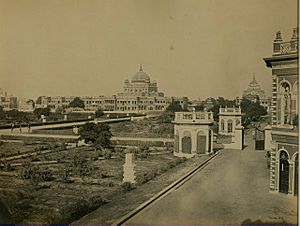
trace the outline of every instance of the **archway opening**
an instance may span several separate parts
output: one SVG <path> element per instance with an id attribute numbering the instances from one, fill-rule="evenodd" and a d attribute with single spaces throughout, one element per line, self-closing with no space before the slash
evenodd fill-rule
<path id="1" fill-rule="evenodd" d="M 288 155 L 286 151 L 281 151 L 280 153 L 279 170 L 279 192 L 287 194 L 289 189 L 289 170 Z"/>
<path id="2" fill-rule="evenodd" d="M 186 130 L 183 134 L 182 141 L 182 152 L 184 153 L 191 154 L 191 133 L 187 131 Z"/>

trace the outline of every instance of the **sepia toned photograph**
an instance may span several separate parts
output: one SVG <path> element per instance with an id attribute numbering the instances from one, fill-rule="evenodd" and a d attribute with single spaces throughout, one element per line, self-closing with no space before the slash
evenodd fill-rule
<path id="1" fill-rule="evenodd" d="M 299 145 L 298 20 L 299 0 L 0 0 L 0 225 L 114 225 L 298 225 L 298 157 Z"/>

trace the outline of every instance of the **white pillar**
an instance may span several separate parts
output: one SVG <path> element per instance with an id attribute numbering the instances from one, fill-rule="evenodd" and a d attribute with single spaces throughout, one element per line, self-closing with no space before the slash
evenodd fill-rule
<path id="1" fill-rule="evenodd" d="M 132 153 L 126 153 L 125 159 L 125 163 L 123 167 L 123 172 L 124 170 L 123 177 L 123 183 L 126 182 L 135 183 L 135 173 L 134 168 L 135 164 L 133 162 L 134 154 Z"/>
<path id="2" fill-rule="evenodd" d="M 269 125 L 264 128 L 265 130 L 265 143 L 264 147 L 265 145 L 265 150 L 271 150 L 272 146 L 272 142 L 271 129 L 273 128 Z"/>
<path id="3" fill-rule="evenodd" d="M 196 154 L 197 152 L 197 131 L 193 130 L 191 132 L 191 152 L 192 154 Z"/>

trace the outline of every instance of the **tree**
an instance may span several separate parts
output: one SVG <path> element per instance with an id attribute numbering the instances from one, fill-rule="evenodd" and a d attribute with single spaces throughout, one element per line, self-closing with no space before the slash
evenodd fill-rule
<path id="1" fill-rule="evenodd" d="M 243 114 L 242 118 L 242 122 L 243 126 L 247 127 L 252 121 L 256 121 L 261 119 L 261 116 L 266 115 L 267 113 L 266 109 L 262 106 L 261 106 L 259 101 L 254 102 L 245 98 L 243 98 L 240 105 L 241 106 L 241 110 Z"/>
<path id="2" fill-rule="evenodd" d="M 203 103 L 200 104 L 195 106 L 195 111 L 203 111 L 204 109 L 205 108 Z"/>
<path id="3" fill-rule="evenodd" d="M 112 137 L 112 133 L 110 132 L 110 128 L 108 124 L 106 123 L 101 123 L 97 124 L 93 123 L 87 123 L 81 127 L 79 131 L 80 137 L 85 140 L 86 143 L 91 142 L 92 142 L 96 149 L 110 148 L 111 147 L 111 143 L 110 138 Z"/>
<path id="4" fill-rule="evenodd" d="M 229 100 L 222 97 L 218 97 L 218 99 L 214 100 L 214 102 L 213 107 L 209 109 L 209 110 L 213 112 L 213 116 L 215 121 L 218 121 L 219 108 L 222 107 L 235 107 L 236 103 L 234 100 Z"/>
<path id="5" fill-rule="evenodd" d="M 50 107 L 46 107 L 48 108 L 37 108 L 34 110 L 34 114 L 38 116 L 39 117 L 41 117 L 41 115 L 48 116 L 50 116 Z"/>
<path id="6" fill-rule="evenodd" d="M 76 97 L 70 102 L 69 107 L 76 108 L 76 107 L 83 108 L 85 107 L 84 103 L 85 102 L 78 97 Z"/>
<path id="7" fill-rule="evenodd" d="M 179 102 L 180 101 L 173 101 L 166 109 L 167 112 L 171 112 L 175 113 L 173 112 L 178 112 L 183 111 L 183 109 Z"/>
<path id="8" fill-rule="evenodd" d="M 0 120 L 2 120 L 6 118 L 6 116 L 2 106 L 0 106 Z"/>
<path id="9" fill-rule="evenodd" d="M 104 113 L 100 108 L 96 110 L 95 115 L 96 118 L 100 117 L 104 115 Z"/>

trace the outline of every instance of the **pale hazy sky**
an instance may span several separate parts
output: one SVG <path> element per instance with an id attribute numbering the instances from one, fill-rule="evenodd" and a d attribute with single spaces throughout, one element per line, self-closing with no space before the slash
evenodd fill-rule
<path id="1" fill-rule="evenodd" d="M 187 96 L 191 98 L 199 98 L 223 96 L 229 98 L 240 96 L 255 72 L 257 80 L 267 92 L 271 94 L 271 70 L 267 69 L 262 58 L 272 55 L 272 44 L 276 31 L 281 30 L 284 40 L 290 40 L 293 28 L 297 26 L 297 0 L 117 0 L 0 0 L 0 87 L 15 95 L 34 98 L 41 95 L 89 96 L 112 95 L 121 90 L 125 79 L 130 79 L 139 68 L 139 63 L 143 64 L 145 72 L 158 82 L 159 89 L 169 96 Z"/>

